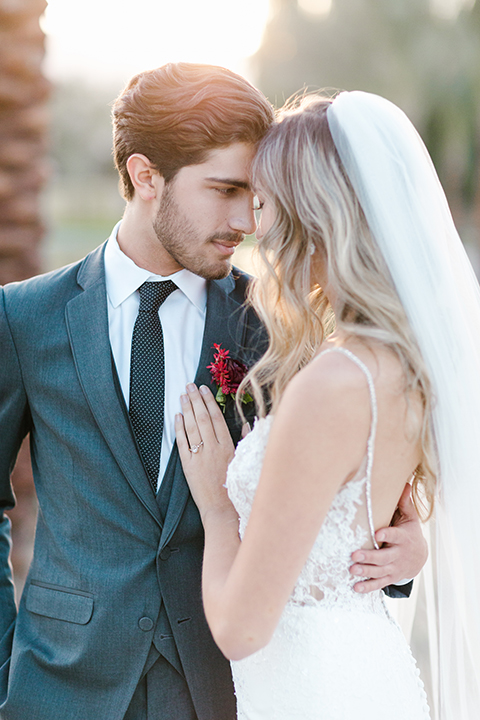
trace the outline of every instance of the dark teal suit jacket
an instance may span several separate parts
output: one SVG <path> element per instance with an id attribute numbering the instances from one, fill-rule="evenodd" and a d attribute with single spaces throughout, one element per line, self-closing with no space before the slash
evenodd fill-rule
<path id="1" fill-rule="evenodd" d="M 154 496 L 136 446 L 118 382 L 109 343 L 103 248 L 99 248 L 78 264 L 4 288 L 0 293 L 0 717 L 4 720 L 118 720 L 123 717 L 139 679 L 152 643 L 185 677 L 199 720 L 234 720 L 236 712 L 229 664 L 214 644 L 203 614 L 201 595 L 203 527 L 184 478 L 175 446 L 158 497 Z M 227 279 L 209 282 L 205 331 L 196 382 L 209 384 L 213 344 L 217 342 L 249 366 L 265 348 L 265 336 L 256 315 L 243 307 L 249 277 L 236 270 Z M 20 444 L 30 431 L 32 462 L 39 504 L 39 512 L 33 561 L 17 615 L 9 566 L 9 521 L 3 512 L 14 504 L 10 476 Z M 240 428 L 231 404 L 225 415 L 235 441 L 239 438 Z"/>

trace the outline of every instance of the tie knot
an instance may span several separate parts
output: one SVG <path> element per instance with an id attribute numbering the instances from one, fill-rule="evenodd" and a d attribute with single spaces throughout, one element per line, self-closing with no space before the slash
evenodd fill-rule
<path id="1" fill-rule="evenodd" d="M 139 289 L 140 299 L 140 305 L 139 312 L 157 313 L 162 304 L 173 291 L 177 289 L 177 287 L 173 281 L 168 280 L 166 281 L 146 282 L 141 285 Z"/>

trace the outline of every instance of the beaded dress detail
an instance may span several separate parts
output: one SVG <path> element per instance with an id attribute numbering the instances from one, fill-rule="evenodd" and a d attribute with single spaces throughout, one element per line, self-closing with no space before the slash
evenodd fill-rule
<path id="1" fill-rule="evenodd" d="M 372 421 L 364 461 L 355 476 L 341 487 L 332 503 L 271 640 L 265 648 L 242 660 L 231 662 L 240 720 L 426 720 L 430 718 L 425 691 L 408 645 L 401 631 L 386 609 L 382 591 L 365 594 L 356 593 L 352 588 L 359 578 L 353 578 L 349 571 L 352 552 L 362 547 L 375 545 L 370 494 L 377 416 L 375 387 L 370 372 L 361 360 L 345 348 L 330 348 L 321 353 L 339 352 L 351 359 L 365 374 L 371 398 Z M 259 478 L 273 417 L 268 416 L 256 422 L 252 431 L 240 443 L 228 470 L 226 484 L 229 496 L 239 515 L 239 535 L 243 538 Z"/>

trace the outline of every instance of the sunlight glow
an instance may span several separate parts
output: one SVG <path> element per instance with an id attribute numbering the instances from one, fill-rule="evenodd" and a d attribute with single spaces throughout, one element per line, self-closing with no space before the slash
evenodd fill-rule
<path id="1" fill-rule="evenodd" d="M 298 0 L 298 4 L 301 10 L 308 14 L 312 15 L 321 16 L 327 16 L 330 12 L 332 8 L 332 0 Z"/>
<path id="2" fill-rule="evenodd" d="M 430 0 L 430 5 L 433 13 L 437 15 L 437 16 L 446 20 L 455 20 L 462 9 L 469 9 L 474 6 L 475 0 Z"/>
<path id="3" fill-rule="evenodd" d="M 47 55 L 44 70 L 52 80 L 78 77 L 94 83 L 123 82 L 138 71 L 159 66 L 170 61 L 200 62 L 222 65 L 245 74 L 245 59 L 258 49 L 269 13 L 269 0 L 244 0 L 237 2 L 225 0 L 109 0 L 50 0 L 41 25 L 47 35 Z"/>

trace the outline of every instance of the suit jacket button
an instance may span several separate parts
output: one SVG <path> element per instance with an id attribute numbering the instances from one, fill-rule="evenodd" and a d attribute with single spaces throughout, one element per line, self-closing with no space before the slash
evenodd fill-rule
<path id="1" fill-rule="evenodd" d="M 168 560 L 171 554 L 171 549 L 167 546 L 161 550 L 160 555 L 159 555 L 161 560 Z"/>
<path id="2" fill-rule="evenodd" d="M 152 630 L 154 624 L 151 618 L 145 616 L 145 617 L 140 618 L 138 624 L 141 630 L 145 632 Z"/>

